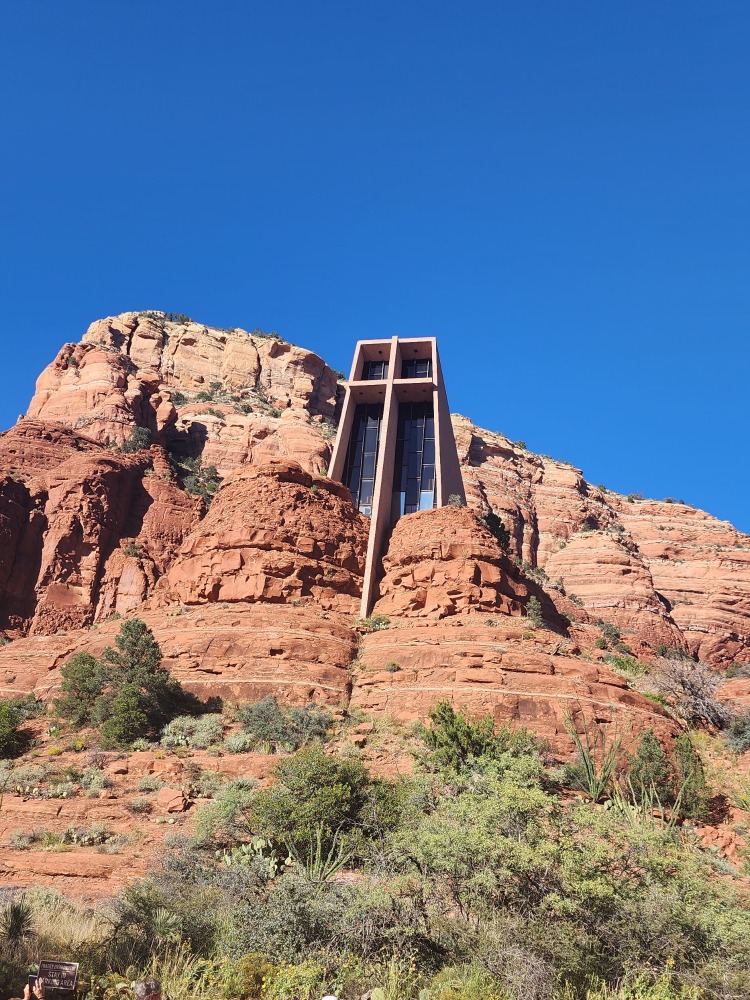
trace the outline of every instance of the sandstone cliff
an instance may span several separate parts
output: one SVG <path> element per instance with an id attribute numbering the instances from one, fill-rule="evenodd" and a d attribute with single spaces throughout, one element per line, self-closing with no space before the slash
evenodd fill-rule
<path id="1" fill-rule="evenodd" d="M 354 509 L 347 489 L 321 476 L 328 463 L 337 404 L 337 376 L 317 355 L 256 332 L 217 330 L 157 313 L 129 313 L 93 323 L 79 344 L 67 344 L 40 377 L 27 417 L 0 437 L 0 633 L 10 641 L 0 645 L 0 698 L 32 692 L 45 701 L 54 697 L 65 660 L 82 649 L 98 654 L 118 633 L 117 615 L 139 615 L 155 633 L 171 672 L 200 697 L 249 702 L 270 694 L 293 703 L 322 702 L 335 709 L 406 722 L 423 718 L 439 699 L 535 730 L 562 756 L 572 751 L 565 720 L 590 721 L 633 740 L 648 726 L 669 743 L 680 725 L 613 668 L 601 646 L 601 621 L 617 626 L 634 656 L 650 661 L 659 647 L 679 647 L 717 668 L 750 661 L 750 537 L 684 504 L 626 498 L 590 485 L 574 467 L 530 452 L 457 416 L 453 422 L 470 506 L 410 514 L 397 523 L 385 554 L 374 622 L 356 621 L 369 523 Z M 36 851 L 3 871 L 19 885 L 38 877 L 75 887 L 81 877 L 100 890 L 141 870 L 131 857 L 91 856 L 89 870 L 79 876 L 61 859 Z M 120 802 L 25 803 L 22 796 L 3 811 L 0 836 L 47 809 L 54 825 L 100 816 L 124 830 L 134 823 Z M 216 468 L 223 482 L 210 507 L 186 476 L 185 458 Z M 260 759 L 216 757 L 202 763 L 215 770 L 265 769 Z M 123 451 L 137 426 L 151 431 L 151 447 Z M 155 753 L 132 767 L 134 773 L 162 773 L 165 763 Z M 748 681 L 725 684 L 725 697 L 746 703 Z M 539 601 L 544 627 L 528 620 L 531 597 Z M 158 845 L 157 831 L 148 827 L 145 841 Z"/>

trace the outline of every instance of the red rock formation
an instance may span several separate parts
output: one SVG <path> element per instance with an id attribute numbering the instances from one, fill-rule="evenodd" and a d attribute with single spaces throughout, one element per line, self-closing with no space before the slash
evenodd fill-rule
<path id="1" fill-rule="evenodd" d="M 422 616 L 438 619 L 469 610 L 493 611 L 519 615 L 528 595 L 527 588 L 517 579 L 518 573 L 490 532 L 468 508 L 446 507 L 407 515 L 398 521 L 392 533 L 387 551 L 383 558 L 384 577 L 380 584 L 380 598 L 374 609 L 377 614 L 402 617 Z"/>
<path id="2" fill-rule="evenodd" d="M 333 417 L 337 390 L 336 374 L 316 355 L 278 339 L 240 330 L 219 330 L 188 321 L 171 322 L 161 313 L 127 313 L 93 323 L 78 345 L 66 344 L 39 378 L 27 416 L 69 426 L 102 443 L 126 441 L 136 424 L 151 430 L 157 440 L 187 454 L 202 457 L 203 465 L 215 465 L 224 476 L 240 465 L 273 456 L 292 458 L 315 472 L 327 466 L 331 449 L 320 433 L 322 419 Z"/>
<path id="3" fill-rule="evenodd" d="M 240 470 L 225 483 L 206 517 L 185 541 L 165 580 L 166 598 L 190 604 L 220 601 L 252 601 L 285 602 L 311 598 L 322 609 L 334 608 L 353 614 L 357 608 L 361 591 L 369 521 L 354 509 L 347 489 L 324 478 L 312 476 L 295 463 L 278 460 Z"/>
<path id="4" fill-rule="evenodd" d="M 455 417 L 454 426 L 470 504 L 481 510 L 490 506 L 510 530 L 513 551 L 541 581 L 560 608 L 585 620 L 604 619 L 629 632 L 627 640 L 683 647 L 710 663 L 750 662 L 750 538 L 709 515 L 680 504 L 633 500 L 593 487 L 573 466 L 531 453 L 498 434 L 476 428 L 464 417 Z M 560 584 L 582 610 L 562 606 L 552 585 Z"/>
<path id="5" fill-rule="evenodd" d="M 271 693 L 280 700 L 301 704 L 313 701 L 335 704 L 346 704 L 350 683 L 349 666 L 356 653 L 357 640 L 348 617 L 314 607 L 243 602 L 230 605 L 224 603 L 137 611 L 154 633 L 163 651 L 165 665 L 182 684 L 202 698 L 219 697 L 228 701 L 255 701 Z M 60 668 L 75 653 L 85 650 L 99 656 L 106 645 L 112 645 L 121 623 L 111 619 L 92 628 L 47 636 L 32 636 L 0 646 L 0 697 L 13 697 L 31 692 L 47 702 L 56 696 L 60 683 Z"/>
<path id="6" fill-rule="evenodd" d="M 128 611 L 146 598 L 159 575 L 163 573 L 186 532 L 201 514 L 201 503 L 180 490 L 160 448 L 132 455 L 117 454 L 66 429 L 25 420 L 0 438 L 0 466 L 11 473 L 0 480 L 0 531 L 3 543 L 0 555 L 0 627 L 45 634 L 61 628 L 82 627 L 114 611 Z"/>
<path id="7" fill-rule="evenodd" d="M 627 687 L 627 681 L 602 664 L 574 656 L 575 644 L 546 629 L 529 630 L 527 620 L 504 616 L 461 616 L 442 622 L 396 623 L 388 628 L 364 636 L 354 676 L 351 706 L 378 715 L 386 713 L 402 720 L 424 719 L 436 702 L 446 699 L 475 717 L 491 713 L 500 725 L 510 722 L 524 726 L 544 737 L 557 752 L 568 753 L 574 748 L 564 729 L 567 712 L 580 723 L 597 723 L 631 741 L 649 726 L 663 739 L 670 739 L 678 728 L 657 705 Z"/>

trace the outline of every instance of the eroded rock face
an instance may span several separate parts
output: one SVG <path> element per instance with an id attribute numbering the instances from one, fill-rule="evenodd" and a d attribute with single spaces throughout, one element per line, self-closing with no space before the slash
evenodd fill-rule
<path id="1" fill-rule="evenodd" d="M 38 422 L 24 421 L 0 438 L 0 467 L 9 471 L 0 481 L 0 628 L 43 634 L 63 628 L 81 628 L 115 611 L 123 613 L 139 605 L 150 593 L 185 534 L 202 513 L 202 504 L 179 488 L 160 447 L 132 455 L 117 454 L 66 429 L 51 427 Z"/>
<path id="2" fill-rule="evenodd" d="M 537 576 L 560 610 L 586 621 L 611 621 L 635 638 L 651 645 L 679 646 L 719 667 L 733 661 L 750 663 L 750 537 L 706 514 L 681 504 L 628 499 L 590 485 L 571 465 L 529 452 L 500 435 L 478 429 L 462 416 L 453 418 L 469 503 L 480 511 L 490 506 L 510 531 L 513 552 Z M 564 590 L 574 606 L 560 601 Z"/>
<path id="3" fill-rule="evenodd" d="M 79 344 L 66 344 L 40 376 L 27 417 L 72 427 L 97 442 L 122 444 L 136 425 L 150 429 L 154 440 L 190 456 L 201 456 L 204 465 L 215 465 L 224 476 L 238 466 L 269 457 L 288 457 L 314 472 L 327 467 L 331 446 L 320 434 L 321 421 L 334 417 L 337 389 L 336 375 L 317 355 L 277 339 L 239 330 L 221 330 L 190 322 L 172 322 L 162 313 L 126 313 L 92 323 Z"/>
<path id="4" fill-rule="evenodd" d="M 423 719 L 436 703 L 445 699 L 477 718 L 490 712 L 500 725 L 514 722 L 542 735 L 558 753 L 570 753 L 574 747 L 564 728 L 567 714 L 575 720 L 600 723 L 604 731 L 616 732 L 630 744 L 649 726 L 667 742 L 678 732 L 675 723 L 656 705 L 628 687 L 626 680 L 603 664 L 575 656 L 575 643 L 543 629 L 530 631 L 524 618 L 489 616 L 456 617 L 447 621 L 399 623 L 364 636 L 355 675 L 351 706 L 375 714 L 387 713 L 405 721 Z"/>
<path id="5" fill-rule="evenodd" d="M 163 652 L 165 665 L 183 685 L 204 700 L 215 696 L 229 702 L 256 701 L 272 693 L 278 700 L 295 704 L 317 702 L 343 707 L 348 701 L 351 680 L 349 667 L 356 654 L 357 640 L 350 617 L 312 607 L 240 602 L 148 610 L 140 607 L 138 615 L 151 628 Z M 113 643 L 122 622 L 109 620 L 91 629 L 47 636 L 31 636 L 0 647 L 0 697 L 13 697 L 31 692 L 46 702 L 58 695 L 61 666 L 74 654 L 85 650 L 96 656 Z"/>
<path id="6" fill-rule="evenodd" d="M 380 598 L 375 607 L 375 613 L 390 616 L 442 618 L 469 611 L 487 611 L 519 615 L 528 596 L 527 588 L 518 578 L 518 573 L 490 532 L 468 508 L 446 507 L 414 513 L 401 518 L 394 528 L 383 560 L 384 576 L 380 584 Z"/>
<path id="7" fill-rule="evenodd" d="M 324 478 L 310 475 L 297 463 L 278 460 L 240 470 L 224 483 L 208 514 L 184 542 L 164 583 L 165 600 L 194 604 L 222 601 L 260 601 L 281 603 L 311 599 L 321 609 L 337 609 L 354 615 L 361 594 L 369 521 L 355 510 L 347 489 Z"/>

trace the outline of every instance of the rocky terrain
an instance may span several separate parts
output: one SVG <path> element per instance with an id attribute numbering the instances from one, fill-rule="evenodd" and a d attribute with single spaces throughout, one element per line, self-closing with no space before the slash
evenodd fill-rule
<path id="1" fill-rule="evenodd" d="M 325 478 L 341 392 L 335 372 L 313 353 L 257 331 L 218 330 L 158 313 L 128 313 L 93 323 L 78 344 L 66 344 L 40 376 L 27 414 L 0 441 L 0 697 L 32 694 L 48 703 L 59 688 L 60 668 L 75 651 L 101 652 L 118 631 L 120 616 L 138 615 L 153 629 L 171 672 L 195 694 L 229 704 L 274 695 L 283 702 L 328 704 L 340 719 L 339 745 L 360 745 L 375 769 L 411 766 L 372 737 L 385 720 L 397 726 L 421 719 L 439 700 L 448 699 L 471 713 L 530 727 L 563 757 L 572 750 L 565 719 L 591 720 L 632 740 L 649 727 L 668 745 L 680 725 L 618 666 L 602 624 L 613 626 L 631 660 L 645 663 L 680 648 L 720 672 L 750 662 L 750 537 L 683 503 L 623 497 L 587 483 L 578 470 L 453 417 L 469 506 L 410 514 L 398 523 L 383 561 L 380 595 L 370 622 L 356 621 L 369 522 L 353 508 L 347 489 Z M 266 775 L 267 763 L 260 755 L 178 754 L 157 749 L 104 760 L 112 781 L 101 797 L 41 798 L 24 790 L 6 793 L 0 811 L 0 871 L 11 884 L 44 880 L 95 896 L 142 871 L 167 828 L 191 819 L 189 769 Z M 13 832 L 43 825 L 54 831 L 102 820 L 116 832 L 138 833 L 118 854 L 83 845 L 73 853 L 7 849 Z M 56 768 L 93 749 L 68 748 L 38 721 L 32 762 L 53 749 Z M 153 774 L 165 783 L 151 812 L 140 816 L 127 809 L 138 792 L 133 780 Z M 725 684 L 728 701 L 750 700 L 749 681 Z M 540 604 L 543 626 L 528 617 L 532 597 Z M 149 440 L 132 436 L 137 427 L 149 431 Z"/>

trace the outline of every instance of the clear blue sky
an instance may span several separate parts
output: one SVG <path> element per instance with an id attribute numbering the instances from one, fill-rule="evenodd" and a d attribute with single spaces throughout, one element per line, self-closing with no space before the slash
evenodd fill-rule
<path id="1" fill-rule="evenodd" d="M 272 328 L 348 371 L 353 342 L 361 337 L 437 335 L 452 408 L 533 448 L 580 465 L 589 479 L 621 491 L 682 498 L 750 530 L 747 393 L 750 350 L 750 4 L 745 0 L 622 3 L 569 0 L 498 2 L 254 2 L 250 0 L 90 2 L 39 0 L 0 6 L 2 236 L 0 333 L 3 351 L 0 426 L 7 427 L 28 404 L 35 377 L 65 340 L 77 340 L 94 318 L 136 308 L 181 312 L 212 325 Z"/>

